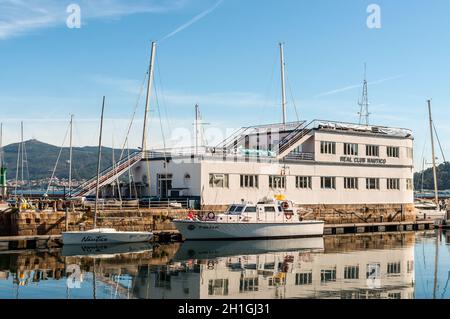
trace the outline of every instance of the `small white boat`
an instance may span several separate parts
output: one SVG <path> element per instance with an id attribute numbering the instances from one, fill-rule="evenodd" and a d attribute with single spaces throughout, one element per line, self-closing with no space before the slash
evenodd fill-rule
<path id="1" fill-rule="evenodd" d="M 118 231 L 114 229 L 108 228 L 97 228 L 92 230 L 82 231 L 72 231 L 62 233 L 62 240 L 64 245 L 97 244 L 109 244 L 128 243 L 149 242 L 152 238 L 153 234 L 150 232 L 122 231 Z"/>
<path id="2" fill-rule="evenodd" d="M 62 241 L 64 245 L 104 244 L 134 243 L 150 241 L 154 233 L 150 232 L 140 231 L 120 231 L 110 228 L 97 228 L 97 220 L 99 197 L 99 188 L 100 168 L 102 144 L 102 135 L 105 101 L 105 97 L 103 97 L 102 109 L 100 127 L 99 144 L 97 162 L 97 172 L 96 195 L 95 200 L 93 229 L 85 231 L 68 231 L 62 232 Z"/>
<path id="3" fill-rule="evenodd" d="M 257 204 L 234 204 L 229 207 L 226 212 L 217 215 L 210 213 L 201 220 L 197 218 L 193 218 L 184 220 L 178 219 L 173 221 L 176 227 L 185 239 L 192 240 L 219 239 L 249 239 L 272 238 L 286 238 L 303 237 L 322 236 L 324 229 L 324 221 L 316 220 L 301 220 L 298 212 L 294 211 L 293 204 L 291 201 L 274 201 L 270 202 L 261 202 Z"/>
<path id="4" fill-rule="evenodd" d="M 446 211 L 445 210 L 441 210 L 437 205 L 431 202 L 419 202 L 415 204 L 415 208 L 416 218 L 419 220 L 444 220 L 446 215 Z"/>

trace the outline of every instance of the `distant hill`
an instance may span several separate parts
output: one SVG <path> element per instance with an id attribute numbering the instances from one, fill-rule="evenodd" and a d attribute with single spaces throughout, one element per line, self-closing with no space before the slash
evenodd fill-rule
<path id="1" fill-rule="evenodd" d="M 422 189 L 422 174 L 423 172 L 423 189 L 427 189 L 430 190 L 434 189 L 433 172 L 431 167 L 422 172 L 417 173 L 414 174 L 414 183 L 416 191 Z M 438 190 L 445 190 L 450 189 L 450 162 L 446 162 L 439 165 L 437 168 Z"/>
<path id="2" fill-rule="evenodd" d="M 50 178 L 60 151 L 60 147 L 41 142 L 37 140 L 30 140 L 25 142 L 26 158 L 28 161 L 29 179 L 34 180 L 39 179 Z M 96 175 L 98 147 L 85 146 L 87 147 L 73 147 L 72 174 L 73 179 L 78 180 L 89 178 Z M 4 158 L 8 171 L 8 180 L 15 179 L 16 173 L 18 149 L 19 143 L 7 145 L 3 148 L 4 154 Z M 68 178 L 69 170 L 69 147 L 61 149 L 62 150 L 55 176 L 59 178 Z M 104 169 L 112 165 L 113 148 L 102 147 L 102 155 L 101 168 Z M 121 150 L 115 149 L 114 154 L 116 161 L 118 160 Z M 26 165 L 24 165 L 24 180 L 28 179 Z M 20 180 L 21 168 L 18 175 Z"/>

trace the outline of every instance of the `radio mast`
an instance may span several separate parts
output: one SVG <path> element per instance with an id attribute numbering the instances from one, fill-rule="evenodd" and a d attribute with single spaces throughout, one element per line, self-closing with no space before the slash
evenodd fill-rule
<path id="1" fill-rule="evenodd" d="M 370 115 L 369 111 L 368 90 L 368 84 L 366 76 L 366 62 L 364 65 L 364 75 L 363 86 L 362 97 L 360 101 L 358 103 L 360 107 L 360 112 L 358 113 L 359 117 L 359 123 L 360 125 L 365 124 L 367 127 L 369 124 L 369 115 Z"/>

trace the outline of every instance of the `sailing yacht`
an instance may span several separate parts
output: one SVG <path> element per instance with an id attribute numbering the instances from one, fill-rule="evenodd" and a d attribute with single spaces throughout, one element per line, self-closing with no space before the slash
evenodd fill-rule
<path id="1" fill-rule="evenodd" d="M 439 202 L 437 177 L 436 162 L 434 142 L 434 137 L 433 132 L 434 126 L 432 118 L 431 105 L 431 100 L 428 100 L 429 121 L 431 142 L 432 154 L 433 171 L 434 187 L 434 202 L 416 202 L 415 205 L 416 218 L 424 220 L 427 219 L 435 220 L 437 224 L 441 224 L 444 219 L 446 215 L 446 211 L 440 207 Z"/>
<path id="2" fill-rule="evenodd" d="M 100 244 L 113 244 L 126 243 L 147 242 L 151 240 L 153 232 L 118 231 L 112 228 L 97 228 L 97 219 L 99 196 L 99 179 L 100 171 L 102 136 L 103 122 L 103 118 L 105 102 L 105 96 L 103 98 L 100 129 L 97 168 L 97 174 L 96 197 L 94 215 L 94 227 L 92 230 L 82 231 L 67 231 L 62 233 L 62 240 L 64 245 Z"/>

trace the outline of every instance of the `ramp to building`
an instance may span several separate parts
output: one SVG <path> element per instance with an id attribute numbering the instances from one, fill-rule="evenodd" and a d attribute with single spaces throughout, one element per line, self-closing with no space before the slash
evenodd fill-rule
<path id="1" fill-rule="evenodd" d="M 108 168 L 102 171 L 99 176 L 99 187 L 107 185 L 111 183 L 125 173 L 140 161 L 143 157 L 142 151 L 136 151 Z M 74 190 L 71 195 L 72 197 L 76 197 L 94 195 L 97 183 L 97 176 L 94 176 Z"/>

